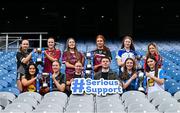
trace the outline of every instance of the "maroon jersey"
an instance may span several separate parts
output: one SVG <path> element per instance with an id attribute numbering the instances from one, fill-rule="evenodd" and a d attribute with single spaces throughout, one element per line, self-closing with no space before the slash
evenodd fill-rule
<path id="1" fill-rule="evenodd" d="M 109 49 L 105 50 L 96 49 L 95 51 L 94 49 L 94 65 L 97 65 L 101 63 L 101 61 L 102 57 L 107 56 L 111 58 L 112 59 L 111 53 Z M 96 72 L 101 68 L 100 66 L 97 70 L 93 70 Z"/>
<path id="2" fill-rule="evenodd" d="M 60 59 L 61 53 L 59 49 L 55 49 L 51 51 L 47 50 L 46 51 L 47 54 L 52 57 L 57 59 L 58 61 Z M 54 73 L 52 71 L 52 63 L 46 56 L 45 59 L 45 63 L 44 68 L 44 72 L 50 73 Z"/>
<path id="3" fill-rule="evenodd" d="M 63 63 L 68 62 L 73 65 L 75 65 L 76 62 L 80 60 L 82 63 L 83 55 L 79 52 L 77 53 L 79 57 L 78 59 L 75 53 L 71 53 L 66 51 L 66 52 L 63 53 L 62 60 Z M 72 68 L 66 67 L 65 71 L 66 75 L 66 81 L 70 81 L 73 77 L 75 70 L 76 69 Z"/>

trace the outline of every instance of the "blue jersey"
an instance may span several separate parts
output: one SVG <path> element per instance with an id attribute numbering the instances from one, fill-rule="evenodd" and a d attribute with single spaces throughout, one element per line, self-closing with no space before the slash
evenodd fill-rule
<path id="1" fill-rule="evenodd" d="M 137 78 L 133 80 L 132 80 L 128 87 L 125 89 L 124 88 L 124 92 L 127 91 L 133 90 L 137 90 L 138 88 L 139 83 L 138 82 L 138 78 Z M 125 83 L 131 78 L 132 74 L 128 74 L 128 79 L 124 80 L 121 81 L 124 83 Z"/>
<path id="2" fill-rule="evenodd" d="M 124 63 L 127 58 L 130 58 L 135 59 L 135 58 L 137 55 L 138 54 L 134 51 L 133 50 L 127 51 L 124 49 L 120 49 L 117 54 L 116 58 L 119 59 L 121 59 L 123 63 Z"/>

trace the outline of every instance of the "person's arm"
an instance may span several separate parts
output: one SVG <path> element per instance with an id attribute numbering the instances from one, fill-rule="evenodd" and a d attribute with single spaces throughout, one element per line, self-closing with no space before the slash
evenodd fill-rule
<path id="1" fill-rule="evenodd" d="M 67 67 L 70 68 L 75 68 L 75 66 L 67 61 L 67 57 L 68 57 L 66 52 L 64 52 L 62 58 L 62 62 L 66 65 L 66 69 Z"/>
<path id="2" fill-rule="evenodd" d="M 133 74 L 129 80 L 125 83 L 123 83 L 123 89 L 126 89 L 130 84 L 137 76 L 136 72 L 135 74 Z"/>
<path id="3" fill-rule="evenodd" d="M 70 82 L 70 86 L 73 81 L 75 79 L 73 78 L 68 82 Z"/>
<path id="4" fill-rule="evenodd" d="M 22 82 L 23 86 L 28 86 L 33 83 L 36 79 L 36 77 L 33 78 L 29 80 L 26 79 L 24 75 L 22 78 Z"/>
<path id="5" fill-rule="evenodd" d="M 96 64 L 98 65 L 94 65 L 94 70 L 98 70 L 97 69 L 102 66 L 102 64 Z"/>
<path id="6" fill-rule="evenodd" d="M 121 58 L 117 58 L 117 62 L 118 66 L 121 66 L 122 67 L 124 63 L 122 62 Z"/>
<path id="7" fill-rule="evenodd" d="M 124 63 L 123 61 L 122 63 L 122 57 L 121 59 L 122 52 L 123 51 L 119 50 L 116 55 L 116 59 L 118 66 L 121 66 L 122 67 Z"/>
<path id="8" fill-rule="evenodd" d="M 60 84 L 55 78 L 55 75 L 53 73 L 52 78 L 53 79 L 55 86 L 56 84 L 56 86 L 58 90 L 63 92 L 65 89 L 65 84 L 64 83 Z"/>
<path id="9" fill-rule="evenodd" d="M 162 78 L 158 78 L 154 76 L 153 77 L 150 73 L 146 72 L 146 76 L 151 78 L 152 79 L 160 85 L 164 84 L 164 79 Z"/>
<path id="10" fill-rule="evenodd" d="M 26 57 L 22 58 L 21 62 L 25 64 L 29 64 L 28 63 L 30 60 L 32 56 L 32 52 Z"/>
<path id="11" fill-rule="evenodd" d="M 56 56 L 53 56 L 53 57 L 48 54 L 46 50 L 45 53 L 45 54 L 48 59 L 52 62 L 58 60 L 59 60 L 60 56 L 60 51 L 54 51 L 56 52 Z"/>
<path id="12" fill-rule="evenodd" d="M 68 62 L 65 62 L 66 67 L 70 68 L 74 68 L 76 67 L 72 64 Z"/>
<path id="13" fill-rule="evenodd" d="M 66 81 L 66 85 L 69 86 L 71 85 L 71 82 L 70 81 Z"/>
<path id="14" fill-rule="evenodd" d="M 81 54 L 82 59 L 81 63 L 82 61 L 82 65 L 84 65 L 85 58 L 83 54 Z"/>

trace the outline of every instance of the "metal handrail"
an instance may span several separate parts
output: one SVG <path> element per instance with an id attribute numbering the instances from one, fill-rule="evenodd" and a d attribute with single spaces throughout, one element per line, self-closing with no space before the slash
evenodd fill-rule
<path id="1" fill-rule="evenodd" d="M 18 40 L 19 39 L 15 40 L 12 42 L 8 43 L 8 45 L 12 44 L 18 41 Z M 4 45 L 0 47 L 0 49 L 1 49 L 7 45 Z M 9 47 L 8 46 L 8 48 L 9 48 Z"/>
<path id="2" fill-rule="evenodd" d="M 5 37 L 6 43 L 6 47 L 5 45 L 6 49 L 6 53 L 8 51 L 8 47 L 9 43 L 8 45 L 9 35 L 21 35 L 26 34 L 35 35 L 39 35 L 39 39 L 30 39 L 33 40 L 39 40 L 39 47 L 42 48 L 42 40 L 46 40 L 44 39 L 42 39 L 42 35 L 44 34 L 48 34 L 48 32 L 4 32 L 0 33 L 0 34 L 5 35 L 7 35 Z M 18 44 L 17 43 L 17 45 L 18 45 Z"/>
<path id="3" fill-rule="evenodd" d="M 4 33 L 0 33 L 1 34 L 5 34 L 3 35 L 10 34 L 48 34 L 48 32 L 2 32 Z"/>

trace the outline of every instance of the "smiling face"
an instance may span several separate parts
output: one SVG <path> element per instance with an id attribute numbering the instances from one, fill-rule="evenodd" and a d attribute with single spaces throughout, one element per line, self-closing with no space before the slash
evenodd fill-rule
<path id="1" fill-rule="evenodd" d="M 23 51 L 28 49 L 29 47 L 29 41 L 27 40 L 23 40 L 21 46 Z"/>
<path id="2" fill-rule="evenodd" d="M 75 65 L 75 72 L 80 73 L 81 73 L 83 68 L 81 63 L 79 62 L 78 61 Z"/>
<path id="3" fill-rule="evenodd" d="M 147 64 L 151 70 L 154 70 L 156 62 L 154 59 L 148 58 L 147 60 Z"/>
<path id="4" fill-rule="evenodd" d="M 149 53 L 153 55 L 153 54 L 157 53 L 157 49 L 156 48 L 154 45 L 150 45 L 148 49 Z"/>
<path id="5" fill-rule="evenodd" d="M 53 38 L 49 38 L 47 42 L 48 48 L 53 49 L 55 45 L 55 42 Z"/>
<path id="6" fill-rule="evenodd" d="M 76 44 L 75 45 L 75 40 L 71 38 L 68 40 L 68 48 L 73 49 L 74 49 Z"/>
<path id="7" fill-rule="evenodd" d="M 125 65 L 127 69 L 128 70 L 132 70 L 134 65 L 133 60 L 129 59 L 125 62 Z"/>
<path id="8" fill-rule="evenodd" d="M 126 48 L 130 48 L 132 42 L 131 41 L 128 37 L 129 36 L 125 37 L 124 44 L 125 49 Z"/>
<path id="9" fill-rule="evenodd" d="M 104 37 L 102 35 L 98 35 L 96 39 L 96 43 L 98 48 L 103 48 L 104 44 Z"/>
<path id="10" fill-rule="evenodd" d="M 56 73 L 60 71 L 60 64 L 56 61 L 55 60 L 52 64 L 52 69 L 54 73 Z"/>
<path id="11" fill-rule="evenodd" d="M 34 65 L 30 65 L 29 68 L 29 74 L 31 75 L 35 75 L 36 71 L 36 69 Z"/>

